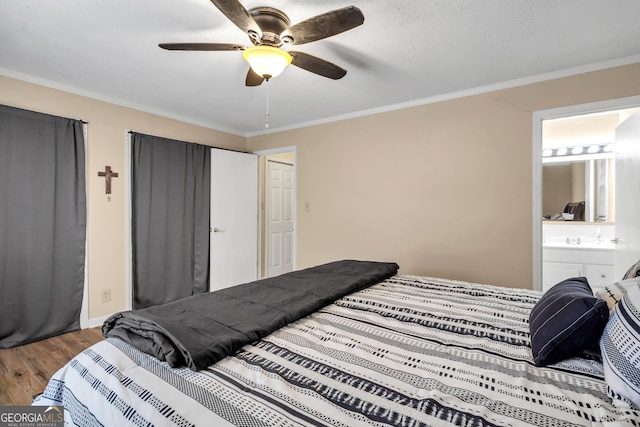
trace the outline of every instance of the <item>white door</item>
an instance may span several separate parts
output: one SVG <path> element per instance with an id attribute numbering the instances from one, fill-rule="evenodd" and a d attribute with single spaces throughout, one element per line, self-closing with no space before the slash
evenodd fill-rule
<path id="1" fill-rule="evenodd" d="M 271 160 L 267 160 L 267 178 L 266 182 L 267 188 L 265 225 L 266 229 L 267 261 L 266 276 L 271 277 L 293 271 L 293 169 L 292 165 Z"/>
<path id="2" fill-rule="evenodd" d="M 258 230 L 258 156 L 250 154 L 212 148 L 211 177 L 211 211 L 210 291 L 212 291 L 251 281 L 257 280 Z"/>
<path id="3" fill-rule="evenodd" d="M 616 186 L 615 191 L 616 214 L 615 219 L 615 231 L 618 242 L 615 253 L 615 280 L 620 280 L 628 268 L 640 259 L 640 200 L 638 196 L 640 188 L 640 111 L 637 111 L 616 128 L 616 157 L 615 166 L 616 170 L 615 177 Z"/>

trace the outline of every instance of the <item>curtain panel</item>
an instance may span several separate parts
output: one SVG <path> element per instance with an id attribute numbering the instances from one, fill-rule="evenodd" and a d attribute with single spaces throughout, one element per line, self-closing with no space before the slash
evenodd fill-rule
<path id="1" fill-rule="evenodd" d="M 79 329 L 83 293 L 86 234 L 85 154 L 83 125 L 80 121 L 43 114 L 0 105 L 0 255 L 0 348 L 8 348 Z"/>
<path id="2" fill-rule="evenodd" d="M 132 132 L 132 202 L 133 308 L 142 308 L 171 301 L 194 294 L 209 291 L 209 241 L 211 160 L 210 147 Z"/>

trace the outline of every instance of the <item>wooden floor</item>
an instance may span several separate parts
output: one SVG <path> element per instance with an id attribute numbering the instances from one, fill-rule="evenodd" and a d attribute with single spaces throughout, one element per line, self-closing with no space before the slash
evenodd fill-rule
<path id="1" fill-rule="evenodd" d="M 9 349 L 0 349 L 0 406 L 25 405 L 31 405 L 34 396 L 41 393 L 52 375 L 60 368 L 77 354 L 93 344 L 102 340 L 101 328 L 97 327 L 69 333 L 45 340 Z"/>

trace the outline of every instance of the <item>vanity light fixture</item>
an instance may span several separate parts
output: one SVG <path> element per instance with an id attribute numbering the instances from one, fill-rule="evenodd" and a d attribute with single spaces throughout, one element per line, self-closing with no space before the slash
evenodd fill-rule
<path id="1" fill-rule="evenodd" d="M 594 155 L 613 153 L 615 150 L 615 144 L 596 144 L 588 146 L 560 147 L 556 148 L 545 148 L 542 154 L 544 158 L 552 158 L 577 156 Z"/>

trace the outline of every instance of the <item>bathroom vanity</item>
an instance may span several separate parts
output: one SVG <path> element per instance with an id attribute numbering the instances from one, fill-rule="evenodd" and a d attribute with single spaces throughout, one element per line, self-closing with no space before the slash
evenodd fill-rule
<path id="1" fill-rule="evenodd" d="M 548 223 L 544 222 L 543 227 L 543 246 L 542 250 L 543 268 L 543 291 L 547 290 L 558 282 L 571 277 L 583 276 L 587 278 L 594 292 L 600 287 L 615 282 L 614 273 L 614 258 L 615 244 L 611 242 L 614 235 L 614 229 L 612 224 L 582 224 Z"/>

